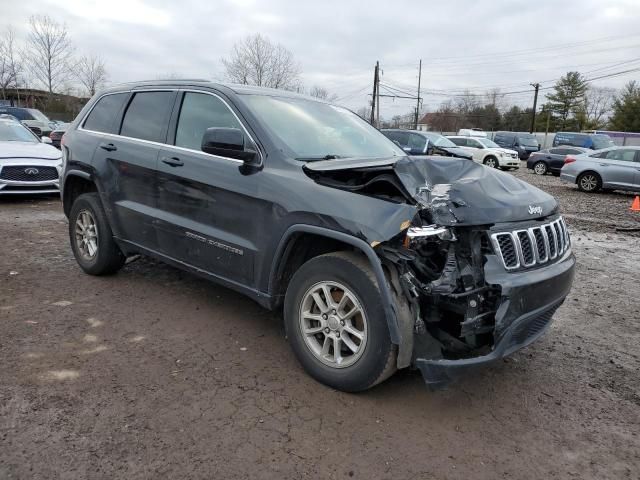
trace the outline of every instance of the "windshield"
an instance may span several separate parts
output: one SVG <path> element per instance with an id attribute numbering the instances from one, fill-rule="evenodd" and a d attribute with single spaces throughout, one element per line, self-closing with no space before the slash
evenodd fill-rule
<path id="1" fill-rule="evenodd" d="M 601 134 L 597 134 L 592 136 L 592 140 L 594 149 L 597 150 L 601 149 L 615 146 L 614 142 L 611 139 L 608 135 Z"/>
<path id="2" fill-rule="evenodd" d="M 433 133 L 424 133 L 425 136 L 428 137 L 429 141 L 435 145 L 435 146 L 447 148 L 455 148 L 456 146 L 452 141 L 441 135 Z"/>
<path id="3" fill-rule="evenodd" d="M 538 143 L 537 138 L 533 135 L 519 135 L 518 137 L 518 141 L 520 145 L 525 146 L 529 146 L 538 147 Z"/>
<path id="4" fill-rule="evenodd" d="M 43 113 L 36 109 L 27 109 L 28 112 L 37 120 L 43 122 L 48 122 L 50 121 Z"/>
<path id="5" fill-rule="evenodd" d="M 329 159 L 354 157 L 377 158 L 392 156 L 405 156 L 404 152 L 385 136 L 356 115 L 346 109 L 332 105 L 311 100 L 259 95 L 246 95 L 242 98 L 253 112 L 277 138 L 289 148 L 296 159 L 305 160 Z"/>
<path id="6" fill-rule="evenodd" d="M 501 148 L 499 145 L 492 141 L 488 139 L 484 138 L 475 138 L 477 141 L 481 143 L 484 147 L 489 148 Z"/>
<path id="7" fill-rule="evenodd" d="M 38 143 L 39 141 L 27 128 L 16 122 L 4 122 L 0 121 L 0 141 L 10 141 L 21 142 Z"/>

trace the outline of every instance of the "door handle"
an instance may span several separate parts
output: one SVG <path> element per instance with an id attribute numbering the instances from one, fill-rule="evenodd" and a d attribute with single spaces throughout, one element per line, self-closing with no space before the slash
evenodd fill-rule
<path id="1" fill-rule="evenodd" d="M 599 165 L 604 167 L 609 166 L 608 164 L 604 163 L 600 163 Z"/>
<path id="2" fill-rule="evenodd" d="M 117 149 L 117 147 L 112 143 L 103 143 L 99 145 L 102 149 L 110 152 L 112 151 L 116 151 Z"/>
<path id="3" fill-rule="evenodd" d="M 183 166 L 184 162 L 177 157 L 165 157 L 161 158 L 162 162 L 170 166 L 174 167 Z"/>

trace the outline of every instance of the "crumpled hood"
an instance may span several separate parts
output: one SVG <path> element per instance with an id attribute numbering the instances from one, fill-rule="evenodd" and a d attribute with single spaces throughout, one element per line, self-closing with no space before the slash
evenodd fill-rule
<path id="1" fill-rule="evenodd" d="M 433 222 L 440 225 L 478 225 L 522 221 L 545 217 L 558 211 L 557 202 L 552 196 L 508 173 L 463 159 L 433 156 L 421 157 L 394 157 L 383 159 L 356 159 L 332 160 L 307 163 L 304 168 L 316 174 L 321 172 L 393 170 L 408 194 L 418 205 L 430 212 Z"/>
<path id="2" fill-rule="evenodd" d="M 462 159 L 443 159 L 437 157 L 417 158 L 404 158 L 394 163 L 394 170 L 407 190 L 417 202 L 426 208 L 430 209 L 435 223 L 446 225 L 474 225 L 520 221 L 544 217 L 556 213 L 558 209 L 557 201 L 550 195 L 508 173 L 473 162 L 466 161 Z"/>
<path id="3" fill-rule="evenodd" d="M 19 142 L 9 141 L 2 141 L 0 144 L 0 159 L 9 158 L 29 158 L 55 160 L 61 157 L 61 151 L 50 145 L 42 143 Z"/>

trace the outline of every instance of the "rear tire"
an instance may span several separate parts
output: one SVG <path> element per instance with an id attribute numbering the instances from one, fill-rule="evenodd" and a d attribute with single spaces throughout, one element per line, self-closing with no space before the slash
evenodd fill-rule
<path id="1" fill-rule="evenodd" d="M 391 343 L 380 292 L 372 268 L 363 256 L 350 252 L 335 252 L 316 257 L 303 264 L 293 276 L 287 289 L 284 306 L 284 318 L 287 337 L 297 358 L 307 373 L 315 379 L 335 389 L 350 392 L 362 391 L 368 389 L 390 377 L 396 370 L 397 347 Z M 347 316 L 357 309 L 357 314 Z"/>
<path id="2" fill-rule="evenodd" d="M 491 168 L 499 168 L 499 163 L 496 157 L 492 156 L 489 156 L 484 159 L 483 164 Z"/>
<path id="3" fill-rule="evenodd" d="M 79 196 L 73 203 L 69 216 L 69 233 L 71 246 L 75 257 L 81 268 L 87 273 L 93 275 L 106 275 L 115 273 L 124 265 L 126 258 L 114 241 L 112 232 L 105 214 L 98 193 L 87 193 Z"/>
<path id="4" fill-rule="evenodd" d="M 534 173 L 538 175 L 544 175 L 548 172 L 548 168 L 547 164 L 543 161 L 539 161 L 534 164 L 533 169 Z"/>
<path id="5" fill-rule="evenodd" d="M 596 192 L 602 188 L 602 181 L 601 176 L 594 172 L 586 172 L 579 175 L 576 182 L 580 191 L 587 193 L 592 193 Z"/>

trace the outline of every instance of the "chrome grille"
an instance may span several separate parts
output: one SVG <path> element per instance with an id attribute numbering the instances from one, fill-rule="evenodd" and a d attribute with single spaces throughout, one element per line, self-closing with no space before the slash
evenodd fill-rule
<path id="1" fill-rule="evenodd" d="M 551 260 L 558 258 L 564 254 L 570 246 L 569 234 L 564 220 L 561 216 L 555 221 L 538 226 L 511 232 L 502 232 L 491 234 L 491 241 L 504 266 L 508 270 L 514 270 L 522 267 L 527 268 L 546 263 Z"/>

